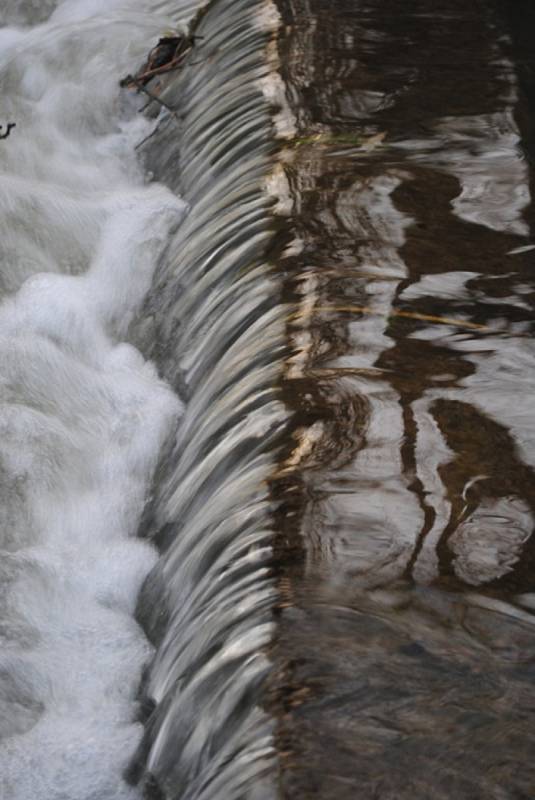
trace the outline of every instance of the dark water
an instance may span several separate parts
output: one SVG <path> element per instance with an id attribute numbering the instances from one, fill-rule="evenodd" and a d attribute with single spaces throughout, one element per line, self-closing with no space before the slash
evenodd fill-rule
<path id="1" fill-rule="evenodd" d="M 285 296 L 299 307 L 287 328 L 293 350 L 286 364 L 285 399 L 294 410 L 294 443 L 273 489 L 280 501 L 277 562 L 281 600 L 269 705 L 279 719 L 281 796 L 295 798 L 530 798 L 535 796 L 534 745 L 535 618 L 533 518 L 535 507 L 535 345 L 533 337 L 534 271 L 532 184 L 533 12 L 528 3 L 472 2 L 341 2 L 280 0 L 286 30 L 281 42 L 285 75 L 300 131 L 285 155 L 294 201 L 293 225 L 303 245 L 300 253 L 285 260 Z"/>

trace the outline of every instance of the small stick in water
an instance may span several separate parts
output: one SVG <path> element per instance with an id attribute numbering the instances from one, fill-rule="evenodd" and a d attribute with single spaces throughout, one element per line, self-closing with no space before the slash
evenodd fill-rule
<path id="1" fill-rule="evenodd" d="M 134 149 L 136 150 L 138 149 L 157 133 L 161 131 L 162 127 L 170 121 L 171 117 L 169 117 L 164 121 L 160 122 L 148 136 L 147 136 L 136 145 Z"/>
<path id="2" fill-rule="evenodd" d="M 8 123 L 7 125 L 6 132 L 4 133 L 0 133 L 0 140 L 8 138 L 10 134 L 12 129 L 16 127 L 16 123 Z M 3 127 L 1 124 L 0 126 L 0 130 L 1 132 Z"/>
<path id="3" fill-rule="evenodd" d="M 151 100 L 158 103 L 169 111 L 178 121 L 178 117 L 176 114 L 175 109 L 164 101 L 151 91 L 144 86 L 136 77 L 130 75 L 121 81 L 120 85 L 123 86 L 135 85 L 138 89 L 140 91 L 146 94 Z"/>

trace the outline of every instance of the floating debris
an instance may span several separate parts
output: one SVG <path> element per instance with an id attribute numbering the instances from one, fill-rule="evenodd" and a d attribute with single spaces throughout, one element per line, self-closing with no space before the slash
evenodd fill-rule
<path id="1" fill-rule="evenodd" d="M 314 134 L 307 136 L 294 138 L 290 143 L 294 148 L 310 145 L 321 145 L 325 146 L 344 145 L 355 146 L 364 151 L 371 151 L 382 144 L 386 136 L 386 132 L 380 132 L 371 136 L 365 136 L 359 133 L 343 133 L 339 134 L 324 132 Z"/>
<path id="2" fill-rule="evenodd" d="M 135 87 L 139 89 L 145 86 L 155 77 L 168 72 L 176 70 L 182 65 L 186 57 L 192 49 L 196 40 L 203 37 L 168 30 L 158 41 L 156 45 L 150 52 L 145 63 L 135 76 L 129 75 L 120 81 L 121 87 Z"/>
<path id="3" fill-rule="evenodd" d="M 2 133 L 3 126 L 1 124 L 0 127 L 0 139 L 6 139 L 8 138 L 10 134 L 12 129 L 16 127 L 16 123 L 8 123 L 6 127 L 6 129 L 5 133 Z"/>
<path id="4" fill-rule="evenodd" d="M 316 313 L 330 312 L 341 313 L 353 313 L 376 316 L 381 316 L 386 319 L 403 318 L 421 321 L 482 331 L 489 331 L 488 327 L 484 325 L 465 320 L 409 311 L 391 309 L 385 313 L 375 309 L 358 305 L 346 305 L 342 306 L 317 306 L 312 310 Z M 298 311 L 291 316 L 292 319 L 298 319 L 303 315 Z"/>

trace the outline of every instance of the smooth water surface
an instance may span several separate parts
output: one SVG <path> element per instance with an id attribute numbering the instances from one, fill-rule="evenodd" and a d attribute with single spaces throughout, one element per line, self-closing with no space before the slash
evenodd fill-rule
<path id="1" fill-rule="evenodd" d="M 534 269 L 529 66 L 527 4 L 488 2 L 337 2 L 281 2 L 288 33 L 282 44 L 287 80 L 302 130 L 286 155 L 302 252 L 287 261 L 287 295 L 298 307 L 289 329 L 294 351 L 287 363 L 285 396 L 296 412 L 295 445 L 282 469 L 277 495 L 285 502 L 279 546 L 282 596 L 274 700 L 279 712 L 284 796 L 339 798 L 525 798 L 533 796 L 533 679 L 535 582 L 533 529 L 535 509 L 535 342 L 533 336 Z"/>

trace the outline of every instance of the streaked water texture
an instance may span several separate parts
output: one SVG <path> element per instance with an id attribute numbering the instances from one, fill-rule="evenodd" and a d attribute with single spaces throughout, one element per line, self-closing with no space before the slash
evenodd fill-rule
<path id="1" fill-rule="evenodd" d="M 269 572 L 272 506 L 266 480 L 274 469 L 277 443 L 283 433 L 286 414 L 276 386 L 282 362 L 285 308 L 280 302 L 277 278 L 266 257 L 273 238 L 266 184 L 273 134 L 263 87 L 269 78 L 265 52 L 277 21 L 265 3 L 218 0 L 202 20 L 193 62 L 164 92 L 164 101 L 180 109 L 183 134 L 179 148 L 173 124 L 163 124 L 144 150 L 148 169 L 178 190 L 191 207 L 186 220 L 172 240 L 135 333 L 187 406 L 176 437 L 161 463 L 145 532 L 156 540 L 163 554 L 142 590 L 138 613 L 158 651 L 144 684 L 148 714 L 146 737 L 131 771 L 170 798 L 235 798 L 270 795 L 271 789 L 263 777 L 272 764 L 271 723 L 259 707 L 260 687 L 269 665 L 264 651 L 271 638 L 274 595 Z"/>

